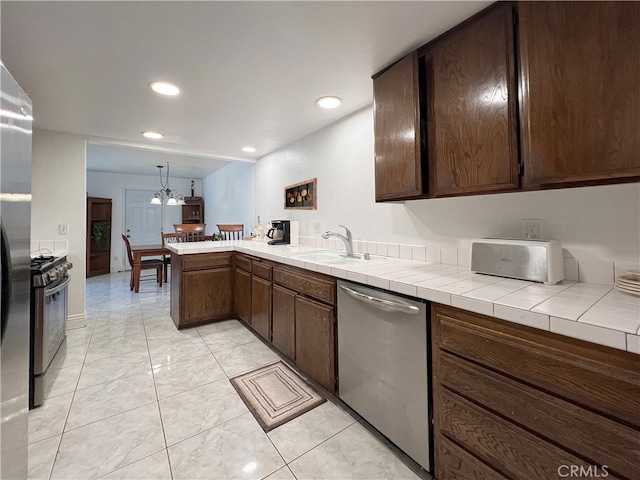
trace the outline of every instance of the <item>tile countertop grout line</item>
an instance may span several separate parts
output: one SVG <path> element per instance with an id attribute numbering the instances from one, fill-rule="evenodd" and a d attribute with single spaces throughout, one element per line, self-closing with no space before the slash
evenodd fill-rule
<path id="1" fill-rule="evenodd" d="M 606 307 L 616 308 L 617 303 L 622 303 L 640 306 L 640 299 L 636 302 L 625 302 L 616 298 L 606 298 L 615 290 L 611 285 L 585 283 L 565 280 L 569 285 L 565 288 L 549 291 L 550 295 L 540 299 L 534 297 L 535 304 L 527 308 L 496 302 L 507 296 L 523 292 L 529 287 L 543 284 L 535 282 L 490 301 L 438 290 L 442 285 L 435 287 L 420 284 L 429 282 L 427 279 L 406 285 L 416 289 L 417 298 L 433 301 L 424 296 L 443 298 L 442 294 L 449 298 L 448 304 L 460 304 L 459 299 L 464 299 L 464 304 L 481 306 L 486 305 L 486 312 L 490 309 L 494 318 L 495 304 L 524 312 L 562 319 L 573 323 L 577 326 L 593 326 L 614 332 L 633 335 L 626 330 L 601 324 L 595 325 L 579 321 L 585 314 L 603 302 L 601 316 L 606 317 Z M 222 252 L 238 252 L 263 258 L 312 271 L 332 272 L 334 277 L 346 279 L 350 276 L 356 278 L 369 285 L 378 278 L 384 286 L 400 279 L 385 278 L 388 274 L 393 277 L 394 266 L 397 272 L 415 269 L 425 272 L 424 267 L 435 262 L 429 262 L 391 257 L 385 257 L 386 266 L 381 266 L 379 273 L 377 267 L 362 269 L 363 264 L 352 263 L 359 260 L 344 259 L 341 264 L 303 259 L 297 259 L 295 255 L 302 252 L 312 252 L 328 249 L 302 245 L 298 246 L 279 245 L 275 246 L 256 242 L 239 240 L 235 241 L 198 242 L 187 244 L 170 244 L 166 246 L 177 255 Z M 569 292 L 574 288 L 578 290 L 597 285 L 599 287 L 609 287 L 604 293 L 595 295 L 581 306 L 568 308 L 580 313 L 574 318 L 566 318 L 559 307 L 555 312 L 551 306 L 546 312 L 535 312 L 533 309 L 555 297 Z M 449 273 L 440 277 L 455 276 L 470 270 L 468 266 L 448 265 L 462 269 L 456 273 Z M 613 347 L 621 350 L 640 354 L 634 347 L 629 348 L 630 341 L 626 341 L 625 348 Z M 427 273 L 436 275 L 431 280 L 439 277 L 437 269 Z M 462 282 L 468 281 L 469 277 L 458 280 Z M 578 332 L 574 338 L 581 338 Z M 573 336 L 563 332 L 563 336 Z M 636 333 L 640 335 L 640 326 Z M 457 282 L 446 282 L 450 285 Z M 487 286 L 482 284 L 478 289 Z M 448 271 L 444 266 L 441 270 Z"/>

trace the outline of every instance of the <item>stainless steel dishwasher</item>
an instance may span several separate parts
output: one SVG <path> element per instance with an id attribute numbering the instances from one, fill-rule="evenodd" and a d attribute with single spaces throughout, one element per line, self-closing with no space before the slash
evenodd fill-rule
<path id="1" fill-rule="evenodd" d="M 339 397 L 378 430 L 424 468 L 430 472 L 430 449 L 429 370 L 427 307 L 425 303 L 343 281 L 338 281 L 338 331 Z"/>

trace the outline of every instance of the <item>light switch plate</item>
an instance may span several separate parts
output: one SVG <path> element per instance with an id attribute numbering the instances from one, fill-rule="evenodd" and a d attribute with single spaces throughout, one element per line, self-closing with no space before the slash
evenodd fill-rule
<path id="1" fill-rule="evenodd" d="M 59 226 L 59 234 L 62 235 L 68 235 L 69 233 L 69 224 L 67 223 L 60 223 Z"/>

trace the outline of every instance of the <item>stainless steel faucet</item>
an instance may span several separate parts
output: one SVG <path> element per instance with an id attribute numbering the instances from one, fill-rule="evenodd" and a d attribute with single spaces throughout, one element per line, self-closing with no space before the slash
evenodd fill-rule
<path id="1" fill-rule="evenodd" d="M 346 237 L 336 232 L 328 231 L 321 235 L 323 239 L 327 239 L 334 236 L 342 240 L 345 245 L 346 252 L 345 256 L 352 258 L 361 258 L 353 253 L 352 235 L 350 231 L 347 227 L 343 225 L 338 225 L 346 230 Z"/>

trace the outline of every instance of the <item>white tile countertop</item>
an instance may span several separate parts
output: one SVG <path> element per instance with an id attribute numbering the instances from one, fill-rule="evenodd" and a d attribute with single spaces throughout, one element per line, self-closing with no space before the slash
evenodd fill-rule
<path id="1" fill-rule="evenodd" d="M 602 345 L 640 354 L 640 298 L 614 289 L 611 285 L 565 281 L 551 285 L 472 273 L 468 267 L 372 255 L 371 260 L 336 258 L 327 261 L 296 258 L 300 253 L 327 250 L 305 246 L 271 245 L 262 242 L 242 241 L 217 241 L 168 244 L 169 249 L 179 255 L 231 251 L 236 251 L 348 280 L 494 317 Z"/>

